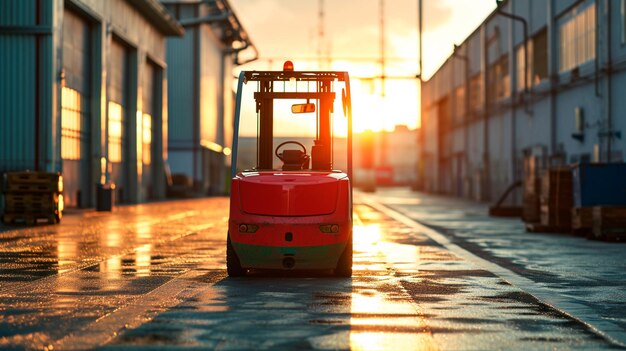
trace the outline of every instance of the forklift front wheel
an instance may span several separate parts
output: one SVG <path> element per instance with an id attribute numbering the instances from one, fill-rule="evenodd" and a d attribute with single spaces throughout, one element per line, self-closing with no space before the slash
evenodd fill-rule
<path id="1" fill-rule="evenodd" d="M 231 241 L 229 233 L 227 239 L 227 251 L 226 255 L 227 261 L 227 272 L 230 277 L 237 277 L 246 276 L 247 270 L 242 268 L 240 261 L 233 247 Z"/>

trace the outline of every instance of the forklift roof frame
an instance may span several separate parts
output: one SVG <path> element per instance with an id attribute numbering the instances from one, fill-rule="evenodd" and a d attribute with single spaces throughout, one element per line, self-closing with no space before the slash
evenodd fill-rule
<path id="1" fill-rule="evenodd" d="M 349 76 L 348 72 L 342 71 L 243 71 L 239 73 L 238 81 L 234 117 L 231 166 L 231 178 L 235 177 L 237 173 L 237 164 L 238 146 L 242 93 L 243 85 L 249 81 L 288 81 L 292 80 L 301 81 L 313 81 L 317 82 L 324 81 L 333 81 L 337 80 L 345 83 L 345 111 L 348 119 L 347 144 L 347 176 L 352 180 L 352 118 L 351 97 Z M 276 99 L 295 99 L 310 96 L 314 98 L 337 93 L 335 92 L 255 92 L 256 97 L 258 93 L 267 98 Z"/>

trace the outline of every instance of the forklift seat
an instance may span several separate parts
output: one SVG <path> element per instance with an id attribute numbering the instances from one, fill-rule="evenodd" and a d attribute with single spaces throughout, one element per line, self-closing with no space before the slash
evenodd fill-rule
<path id="1" fill-rule="evenodd" d="M 284 164 L 283 165 L 282 170 L 301 170 L 308 167 L 310 157 L 301 150 L 283 150 L 282 155 L 283 160 Z"/>

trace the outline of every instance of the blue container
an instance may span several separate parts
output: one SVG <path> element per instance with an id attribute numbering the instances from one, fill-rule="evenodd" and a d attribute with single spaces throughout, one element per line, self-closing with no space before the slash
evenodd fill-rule
<path id="1" fill-rule="evenodd" d="M 574 207 L 585 207 L 615 205 L 626 206 L 626 163 L 582 163 L 573 167 L 573 193 Z"/>

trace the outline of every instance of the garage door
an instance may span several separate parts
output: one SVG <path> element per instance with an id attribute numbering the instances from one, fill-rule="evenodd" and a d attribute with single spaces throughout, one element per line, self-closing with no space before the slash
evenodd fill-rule
<path id="1" fill-rule="evenodd" d="M 91 52 L 89 45 L 91 33 L 89 23 L 78 15 L 65 9 L 63 20 L 63 60 L 64 81 L 61 94 L 61 155 L 63 160 L 64 192 L 65 205 L 71 207 L 89 207 L 92 190 L 90 183 L 91 176 L 90 157 L 90 144 L 91 116 L 90 105 L 91 93 L 90 88 L 92 75 L 91 58 Z"/>
<path id="2" fill-rule="evenodd" d="M 158 117 L 157 111 L 156 100 L 156 85 L 158 68 L 152 63 L 148 61 L 146 65 L 143 77 L 142 94 L 143 101 L 142 122 L 142 158 L 143 162 L 142 189 L 144 199 L 149 199 L 154 198 L 154 147 L 153 140 L 155 140 L 154 135 L 155 117 Z"/>

